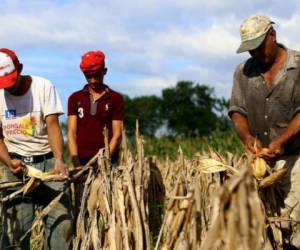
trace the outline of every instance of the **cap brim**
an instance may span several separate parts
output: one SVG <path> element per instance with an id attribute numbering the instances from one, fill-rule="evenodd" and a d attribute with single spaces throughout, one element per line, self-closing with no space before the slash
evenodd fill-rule
<path id="1" fill-rule="evenodd" d="M 261 45 L 264 40 L 266 36 L 267 32 L 266 33 L 259 37 L 255 39 L 250 40 L 242 42 L 242 43 L 238 49 L 236 53 L 240 53 L 256 49 L 257 48 Z"/>
<path id="2" fill-rule="evenodd" d="M 4 76 L 0 76 L 0 89 L 8 88 L 14 85 L 16 81 L 17 77 L 17 70 L 13 71 L 13 72 L 9 74 Z"/>

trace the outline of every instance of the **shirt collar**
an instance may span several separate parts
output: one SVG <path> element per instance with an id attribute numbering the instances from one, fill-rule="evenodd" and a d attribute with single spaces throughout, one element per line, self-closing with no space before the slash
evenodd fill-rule
<path id="1" fill-rule="evenodd" d="M 299 59 L 296 57 L 298 57 L 297 52 L 288 48 L 282 44 L 280 44 L 278 43 L 279 46 L 283 48 L 287 51 L 287 56 L 286 61 L 284 65 L 284 70 L 286 71 L 290 69 L 297 68 Z M 246 62 L 246 71 L 249 72 L 253 71 L 254 70 L 259 73 L 260 73 L 258 67 L 253 58 L 249 58 Z"/>
<path id="2" fill-rule="evenodd" d="M 103 96 L 108 96 L 110 94 L 110 90 L 108 86 L 104 84 L 103 84 L 105 92 L 105 95 Z M 89 95 L 90 94 L 88 90 L 88 84 L 87 84 L 82 88 L 84 89 L 82 89 L 84 94 Z"/>

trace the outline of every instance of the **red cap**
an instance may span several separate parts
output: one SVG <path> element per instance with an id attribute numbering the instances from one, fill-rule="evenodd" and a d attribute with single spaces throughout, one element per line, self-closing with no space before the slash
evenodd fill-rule
<path id="1" fill-rule="evenodd" d="M 0 89 L 4 88 L 8 88 L 14 85 L 16 82 L 18 74 L 18 70 L 20 67 L 20 63 L 14 51 L 5 48 L 1 48 L 0 51 Z"/>
<path id="2" fill-rule="evenodd" d="M 87 71 L 96 71 L 100 69 L 105 67 L 105 54 L 101 51 L 90 51 L 86 53 L 81 57 L 80 69 L 84 72 Z"/>

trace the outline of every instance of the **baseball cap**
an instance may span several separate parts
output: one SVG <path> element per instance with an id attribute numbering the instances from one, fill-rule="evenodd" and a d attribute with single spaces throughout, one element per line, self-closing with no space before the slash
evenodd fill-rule
<path id="1" fill-rule="evenodd" d="M 274 23 L 274 22 L 270 20 L 267 16 L 261 15 L 253 15 L 244 20 L 240 27 L 240 31 L 241 41 L 242 42 L 237 51 L 237 53 L 241 53 L 247 51 L 253 50 L 257 48 L 261 45 L 265 38 L 267 34 L 267 33 Z"/>
<path id="2" fill-rule="evenodd" d="M 0 89 L 7 88 L 8 88 L 14 85 L 16 81 L 18 74 L 18 70 L 20 66 L 20 63 L 14 51 L 5 48 L 1 48 L 0 51 Z"/>
<path id="3" fill-rule="evenodd" d="M 96 71 L 104 67 L 105 67 L 105 54 L 101 51 L 90 51 L 86 53 L 81 57 L 80 69 L 84 72 L 89 71 L 94 72 L 92 71 Z"/>

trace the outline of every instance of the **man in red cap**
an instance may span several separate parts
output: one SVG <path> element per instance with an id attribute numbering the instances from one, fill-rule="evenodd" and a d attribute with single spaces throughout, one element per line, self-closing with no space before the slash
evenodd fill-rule
<path id="1" fill-rule="evenodd" d="M 114 91 L 102 82 L 107 71 L 105 64 L 105 56 L 103 52 L 99 51 L 89 51 L 82 56 L 80 67 L 87 81 L 83 89 L 74 93 L 69 97 L 68 104 L 68 144 L 70 153 L 74 167 L 82 166 L 86 164 L 100 149 L 105 147 L 103 131 L 104 127 L 108 128 L 109 136 L 109 148 L 113 166 L 117 166 L 118 156 L 118 149 L 121 139 L 123 124 L 124 108 L 122 95 Z M 75 194 L 76 202 L 75 206 L 77 207 L 81 195 Z"/>
<path id="2" fill-rule="evenodd" d="M 63 139 L 59 124 L 58 116 L 63 114 L 61 102 L 55 88 L 49 80 L 37 76 L 21 75 L 23 66 L 19 61 L 15 53 L 8 49 L 0 49 L 0 159 L 7 166 L 3 168 L 3 179 L 9 182 L 24 181 L 24 163 L 45 172 L 53 171 L 67 177 L 68 171 L 62 159 Z M 30 229 L 35 215 L 34 211 L 35 207 L 45 208 L 63 189 L 64 183 L 50 182 L 41 184 L 29 194 L 17 196 L 14 200 L 3 204 L 2 226 L 0 232 L 0 248 L 29 249 L 30 234 L 20 242 L 21 237 Z M 70 199 L 66 193 L 57 204 L 52 208 L 43 221 L 46 235 L 45 243 L 48 249 L 66 249 L 70 247 L 72 232 L 72 218 L 70 212 Z M 16 190 L 7 190 L 8 194 Z"/>

